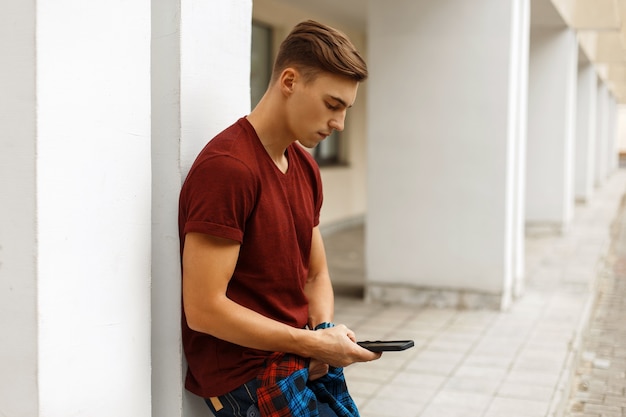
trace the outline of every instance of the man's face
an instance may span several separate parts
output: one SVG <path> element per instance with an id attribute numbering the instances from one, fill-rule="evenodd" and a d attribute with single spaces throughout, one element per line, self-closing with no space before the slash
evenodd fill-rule
<path id="1" fill-rule="evenodd" d="M 314 147 L 328 136 L 335 130 L 342 131 L 344 127 L 344 123 L 347 110 L 352 106 L 356 98 L 359 83 L 349 78 L 329 73 L 321 73 L 313 80 L 306 83 L 301 80 L 294 85 L 294 91 L 290 99 L 287 112 L 288 123 L 296 139 L 304 146 L 310 148 Z"/>

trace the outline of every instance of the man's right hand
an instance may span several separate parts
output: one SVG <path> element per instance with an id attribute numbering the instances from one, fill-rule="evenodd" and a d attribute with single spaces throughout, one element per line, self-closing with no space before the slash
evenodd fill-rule
<path id="1" fill-rule="evenodd" d="M 317 336 L 318 344 L 312 357 L 330 365 L 336 367 L 344 367 L 357 362 L 366 362 L 375 360 L 381 358 L 381 353 L 375 353 L 363 348 L 356 343 L 356 338 L 354 332 L 344 325 L 340 324 L 331 328 L 318 330 L 314 332 Z"/>

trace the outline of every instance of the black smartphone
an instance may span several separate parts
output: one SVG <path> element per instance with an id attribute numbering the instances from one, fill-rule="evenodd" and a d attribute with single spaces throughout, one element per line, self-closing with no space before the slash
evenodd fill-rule
<path id="1" fill-rule="evenodd" d="M 360 346 L 364 348 L 374 352 L 397 351 L 401 351 L 405 350 L 414 346 L 414 340 L 397 340 L 395 341 L 365 341 L 357 342 Z"/>

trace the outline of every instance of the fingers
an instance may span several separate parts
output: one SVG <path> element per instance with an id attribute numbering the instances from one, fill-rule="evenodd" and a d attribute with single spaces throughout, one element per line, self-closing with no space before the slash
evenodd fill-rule
<path id="1" fill-rule="evenodd" d="M 354 332 L 345 325 L 343 324 L 341 324 L 334 327 L 346 335 L 352 342 L 356 342 L 356 337 Z"/>
<path id="2" fill-rule="evenodd" d="M 313 381 L 322 377 L 328 373 L 329 369 L 329 365 L 322 362 L 316 359 L 311 359 L 309 366 L 309 380 Z"/>
<path id="3" fill-rule="evenodd" d="M 373 352 L 363 348 L 357 344 L 356 334 L 345 325 L 341 324 L 331 328 L 323 330 L 330 335 L 332 334 L 337 344 L 333 349 L 332 356 L 327 357 L 327 362 L 334 366 L 347 366 L 356 362 L 366 362 L 376 360 L 380 358 L 382 354 Z"/>
<path id="4" fill-rule="evenodd" d="M 356 343 L 356 336 L 354 332 L 352 330 L 348 329 L 347 328 L 348 332 L 347 335 L 351 341 Z"/>

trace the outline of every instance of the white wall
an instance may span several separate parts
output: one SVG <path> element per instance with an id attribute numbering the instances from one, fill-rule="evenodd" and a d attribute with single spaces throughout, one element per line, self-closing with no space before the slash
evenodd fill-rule
<path id="1" fill-rule="evenodd" d="M 515 25 L 528 24 L 527 7 L 520 7 L 520 2 L 487 0 L 470 3 L 403 0 L 391 9 L 385 1 L 369 1 L 369 51 L 371 74 L 368 95 L 369 154 L 367 260 L 368 283 L 476 291 L 491 294 L 498 299 L 512 283 L 514 259 L 516 186 L 523 183 L 514 178 L 519 167 L 515 162 L 523 121 L 519 89 L 512 87 L 524 79 L 524 71 L 511 66 L 525 64 L 523 48 L 524 42 L 511 38 L 527 32 Z"/>
<path id="2" fill-rule="evenodd" d="M 626 154 L 626 106 L 620 103 L 617 110 L 617 129 L 618 150 L 621 155 Z"/>
<path id="3" fill-rule="evenodd" d="M 619 163 L 619 144 L 617 134 L 618 130 L 619 106 L 614 96 L 612 94 L 610 98 L 608 129 L 609 144 L 608 161 L 607 160 L 608 168 L 608 172 L 609 176 L 613 174 L 618 167 Z"/>
<path id="4" fill-rule="evenodd" d="M 0 416 L 35 416 L 38 412 L 37 383 L 37 281 L 35 259 L 37 254 L 36 243 L 35 147 L 36 143 L 35 60 L 35 1 L 21 1 L 17 2 L 0 2 L 0 226 Z"/>
<path id="5" fill-rule="evenodd" d="M 596 130 L 597 77 L 594 66 L 589 62 L 579 64 L 578 71 L 577 96 L 577 115 L 575 159 L 575 195 L 578 200 L 583 201 L 588 201 L 593 194 L 594 186 Z"/>
<path id="6" fill-rule="evenodd" d="M 531 36 L 529 87 L 527 168 L 526 219 L 529 224 L 537 224 L 553 226 L 560 229 L 566 228 L 573 216 L 574 200 L 574 161 L 577 70 L 577 51 L 576 35 L 570 28 L 532 27 Z"/>
<path id="7" fill-rule="evenodd" d="M 208 416 L 211 412 L 201 399 L 183 389 L 186 367 L 180 344 L 180 296 L 181 290 L 178 233 L 178 198 L 181 185 L 193 161 L 201 149 L 212 137 L 250 111 L 249 78 L 251 0 L 240 0 L 225 2 L 209 2 L 198 0 L 152 0 L 153 28 L 152 60 L 153 74 L 152 120 L 153 224 L 152 348 L 153 360 L 152 390 L 153 402 L 153 417 L 192 416 Z"/>
<path id="8" fill-rule="evenodd" d="M 608 176 L 608 166 L 607 166 L 609 147 L 608 129 L 609 117 L 609 107 L 610 93 L 605 83 L 598 79 L 597 94 L 597 110 L 596 115 L 597 119 L 596 130 L 596 142 L 595 165 L 595 180 L 594 185 L 598 187 L 604 184 Z"/>
<path id="9" fill-rule="evenodd" d="M 250 112 L 250 87 L 249 82 L 250 72 L 251 0 L 236 0 L 224 3 L 209 2 L 198 0 L 190 0 L 181 2 L 181 20 L 183 24 L 181 28 L 181 103 L 181 164 L 184 176 L 200 150 L 214 135 Z"/>
<path id="10" fill-rule="evenodd" d="M 152 120 L 152 312 L 152 401 L 153 417 L 173 417 L 182 415 L 183 372 L 180 328 L 181 312 L 180 298 L 181 290 L 177 215 L 178 209 L 178 195 L 182 181 L 180 167 L 180 0 L 152 0 Z"/>
<path id="11" fill-rule="evenodd" d="M 505 236 L 511 236 L 510 240 L 511 250 L 505 250 L 505 255 L 511 258 L 505 260 L 505 265 L 511 262 L 513 271 L 512 282 L 504 281 L 502 307 L 507 308 L 512 299 L 523 295 L 525 286 L 525 196 L 527 132 L 528 78 L 531 8 L 531 0 L 516 0 L 511 3 L 511 13 L 512 31 L 511 29 L 509 96 L 508 120 L 509 138 L 512 143 L 507 152 L 507 164 L 514 166 L 513 173 L 510 177 L 507 187 L 511 196 L 506 198 L 513 201 L 507 206 L 511 213 L 506 215 L 512 219 L 506 225 L 511 229 L 506 231 Z"/>
<path id="12" fill-rule="evenodd" d="M 150 371 L 150 228 L 151 221 L 150 128 L 150 2 L 41 0 L 37 4 L 37 180 L 39 365 L 38 376 L 40 416 L 138 417 L 151 415 Z"/>

